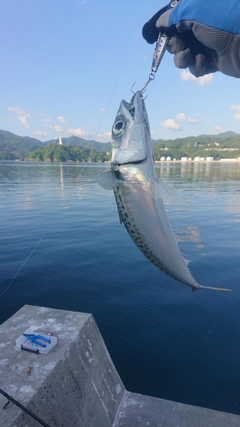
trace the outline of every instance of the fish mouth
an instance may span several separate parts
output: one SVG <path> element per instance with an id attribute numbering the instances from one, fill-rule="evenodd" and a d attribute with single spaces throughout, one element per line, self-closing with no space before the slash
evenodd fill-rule
<path id="1" fill-rule="evenodd" d="M 138 123 L 142 122 L 144 118 L 144 108 L 145 110 L 144 101 L 142 95 L 140 91 L 138 91 L 132 97 L 130 102 L 123 100 L 121 101 L 120 108 L 117 115 L 116 119 L 112 127 L 112 135 L 113 139 L 118 138 L 122 135 L 127 126 L 127 122 L 130 122 L 134 119 Z"/>
<path id="2" fill-rule="evenodd" d="M 112 148 L 113 146 L 111 164 L 117 168 L 122 165 L 132 164 L 136 165 L 142 163 L 147 157 L 146 127 L 144 112 L 144 101 L 139 90 L 132 98 L 130 102 L 122 100 L 113 125 L 112 128 Z"/>
<path id="3" fill-rule="evenodd" d="M 122 163 L 116 162 L 112 162 L 112 164 L 111 164 L 114 170 L 118 170 L 119 167 L 125 165 L 123 166 L 128 165 L 138 165 L 143 163 L 146 162 L 146 159 L 141 159 L 143 160 L 131 161 Z"/>
<path id="4" fill-rule="evenodd" d="M 124 106 L 128 111 L 131 115 L 133 118 L 134 116 L 135 109 L 134 102 L 134 96 L 136 95 L 134 95 L 131 100 L 129 104 L 127 101 L 123 100 L 122 101 L 122 102 Z"/>

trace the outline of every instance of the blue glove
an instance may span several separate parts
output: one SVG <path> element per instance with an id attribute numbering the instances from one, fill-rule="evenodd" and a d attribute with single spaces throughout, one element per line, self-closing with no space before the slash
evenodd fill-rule
<path id="1" fill-rule="evenodd" d="M 177 68 L 189 68 L 192 74 L 198 77 L 218 71 L 231 76 L 240 78 L 240 0 L 182 0 L 175 8 L 171 9 L 166 6 L 158 12 L 144 25 L 142 33 L 148 43 L 153 43 L 157 40 L 159 32 L 165 33 L 169 38 L 167 49 L 170 53 L 174 54 L 174 61 Z"/>

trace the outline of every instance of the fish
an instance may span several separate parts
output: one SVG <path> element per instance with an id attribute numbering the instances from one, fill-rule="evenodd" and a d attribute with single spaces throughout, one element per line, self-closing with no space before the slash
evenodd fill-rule
<path id="1" fill-rule="evenodd" d="M 177 281 L 189 286 L 194 290 L 205 288 L 215 290 L 229 290 L 229 289 L 210 287 L 199 284 L 192 275 L 188 267 L 188 261 L 183 257 L 175 237 L 166 212 L 163 199 L 168 195 L 175 195 L 175 191 L 170 188 L 156 177 L 154 165 L 154 156 L 149 121 L 144 99 L 141 91 L 137 91 L 129 102 L 122 100 L 112 128 L 112 144 L 111 169 L 97 177 L 97 181 L 105 190 L 113 190 L 121 224 L 123 223 L 132 240 L 145 257 L 157 268 Z"/>

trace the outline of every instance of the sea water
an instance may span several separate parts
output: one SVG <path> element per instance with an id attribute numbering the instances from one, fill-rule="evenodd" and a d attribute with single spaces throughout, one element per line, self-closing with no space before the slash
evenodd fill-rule
<path id="1" fill-rule="evenodd" d="M 184 257 L 192 261 L 189 266 L 195 279 L 203 285 L 231 288 L 233 292 L 217 292 L 206 290 L 192 292 L 190 288 L 170 278 L 157 269 L 140 253 L 119 221 L 117 210 L 112 191 L 104 191 L 96 182 L 96 177 L 107 169 L 104 165 L 94 165 L 16 162 L 0 162 L 0 261 L 1 265 L 0 292 L 0 322 L 4 321 L 25 304 L 92 313 L 101 332 L 111 356 L 126 387 L 130 391 L 234 413 L 240 414 L 240 227 L 240 163 L 163 163 L 156 166 L 156 175 L 176 191 L 177 196 L 165 200 L 167 212 Z"/>

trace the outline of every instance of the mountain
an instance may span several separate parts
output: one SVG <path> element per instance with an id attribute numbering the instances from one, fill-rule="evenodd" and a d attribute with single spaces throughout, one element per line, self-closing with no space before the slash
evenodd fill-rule
<path id="1" fill-rule="evenodd" d="M 178 160 L 182 157 L 194 158 L 195 157 L 212 157 L 216 160 L 224 158 L 236 158 L 240 157 L 240 135 L 231 131 L 215 135 L 206 135 L 192 136 L 184 138 L 178 138 L 173 140 L 155 141 L 154 146 L 155 159 L 159 160 L 163 157 L 170 157 Z"/>
<path id="2" fill-rule="evenodd" d="M 24 137 L 18 136 L 8 131 L 0 130 L 0 160 L 8 160 L 23 159 L 28 156 L 29 153 L 37 149 L 42 146 L 42 142 L 34 138 L 28 137 Z"/>
<path id="3" fill-rule="evenodd" d="M 194 158 L 195 156 L 206 157 L 214 157 L 214 159 L 225 158 L 236 158 L 240 157 L 240 134 L 230 131 L 214 135 L 206 135 L 192 136 L 184 138 L 179 138 L 172 140 L 165 140 L 161 139 L 153 141 L 155 157 L 157 161 L 164 156 L 168 156 L 172 158 L 179 159 L 186 157 Z M 43 143 L 35 138 L 18 136 L 8 131 L 0 130 L 0 160 L 13 160 L 18 159 L 33 158 L 32 153 L 39 149 L 46 148 L 55 145 L 54 151 L 57 157 L 67 158 L 69 153 L 69 160 L 75 158 L 79 160 L 81 156 L 85 156 L 84 152 L 75 150 L 75 152 L 56 149 L 58 143 L 57 139 L 47 141 Z M 111 143 L 102 143 L 92 140 L 87 140 L 83 138 L 74 136 L 66 138 L 62 138 L 62 147 L 69 148 L 81 148 L 85 150 L 94 150 L 103 153 L 111 152 Z M 48 152 L 47 151 L 36 154 L 44 159 Z M 102 159 L 105 157 L 95 153 L 96 158 Z"/>
<path id="4" fill-rule="evenodd" d="M 71 136 L 67 138 L 62 138 L 62 142 L 64 146 L 70 147 L 76 146 L 91 149 L 95 149 L 95 150 L 104 152 L 111 151 L 111 143 L 102 143 L 92 140 L 87 140 L 83 138 L 75 136 Z M 52 140 L 46 141 L 42 144 L 45 146 L 56 144 L 56 139 Z"/>
<path id="5" fill-rule="evenodd" d="M 220 139 L 230 138 L 235 136 L 239 136 L 238 134 L 232 131 L 225 131 L 227 132 L 223 132 L 218 134 L 207 134 L 199 135 L 199 137 L 204 138 L 208 137 L 216 139 L 222 138 Z"/>
<path id="6" fill-rule="evenodd" d="M 55 144 L 56 144 L 56 139 L 47 141 L 43 143 L 38 139 L 25 136 L 23 137 L 14 134 L 10 132 L 4 130 L 0 130 L 0 160 L 8 160 L 23 159 L 28 158 L 31 153 L 40 148 Z M 86 140 L 80 137 L 73 136 L 66 138 L 62 138 L 63 145 L 68 147 L 73 146 L 81 147 L 89 149 L 93 149 L 104 153 L 111 151 L 111 143 L 101 143 L 96 141 L 90 140 Z"/>
<path id="7" fill-rule="evenodd" d="M 240 142 L 240 134 L 238 134 L 232 131 L 226 131 L 228 132 L 224 132 L 217 134 L 203 134 L 196 136 L 192 136 L 181 138 L 181 137 L 169 140 L 165 140 L 161 139 L 153 140 L 153 143 L 159 143 L 171 141 L 182 141 L 193 140 L 194 138 L 195 142 L 197 140 L 209 141 L 213 140 L 218 141 L 219 139 L 222 140 L 227 140 L 238 139 Z"/>

